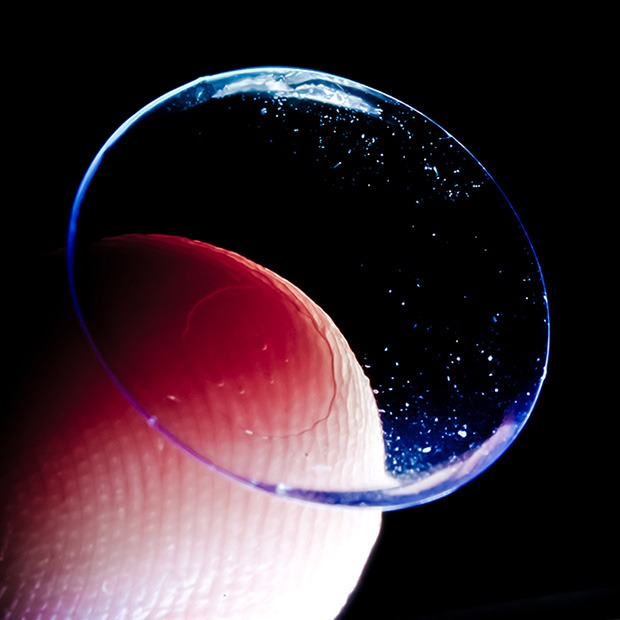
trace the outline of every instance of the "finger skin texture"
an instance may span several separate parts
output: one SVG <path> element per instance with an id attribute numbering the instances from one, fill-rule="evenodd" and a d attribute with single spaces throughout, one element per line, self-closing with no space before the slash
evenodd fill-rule
<path id="1" fill-rule="evenodd" d="M 53 331 L 41 346 L 14 397 L 0 463 L 0 608 L 3 618 L 115 618 L 226 619 L 335 618 L 354 589 L 380 532 L 380 511 L 329 508 L 294 502 L 253 489 L 221 476 L 165 438 L 133 409 L 103 370 L 78 327 L 65 298 Z M 343 390 L 340 382 L 352 374 L 337 374 L 333 390 Z M 56 271 L 56 290 L 63 290 L 62 270 Z M 46 299 L 40 310 L 47 312 L 54 300 Z"/>
<path id="2" fill-rule="evenodd" d="M 137 404 L 177 438 L 218 466 L 247 480 L 294 488 L 336 491 L 384 488 L 394 483 L 386 479 L 384 442 L 377 406 L 368 381 L 339 329 L 317 305 L 291 283 L 240 255 L 210 245 L 177 237 L 157 235 L 129 235 L 107 240 L 93 252 L 97 286 L 87 294 L 92 311 L 87 318 L 102 354 Z"/>

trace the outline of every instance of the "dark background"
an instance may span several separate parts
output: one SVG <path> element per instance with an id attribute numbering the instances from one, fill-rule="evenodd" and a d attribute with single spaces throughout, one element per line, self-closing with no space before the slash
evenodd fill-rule
<path id="1" fill-rule="evenodd" d="M 100 146 L 127 117 L 156 97 L 201 75 L 259 65 L 299 66 L 334 73 L 370 85 L 412 105 L 446 128 L 482 162 L 506 193 L 522 219 L 541 262 L 550 300 L 552 339 L 549 374 L 529 423 L 509 450 L 484 474 L 449 497 L 420 507 L 386 514 L 383 532 L 356 593 L 340 620 L 372 617 L 393 619 L 532 618 L 620 618 L 618 545 L 617 352 L 613 339 L 617 332 L 615 212 L 618 208 L 615 170 L 614 113 L 608 103 L 618 71 L 611 58 L 610 15 L 593 11 L 556 14 L 503 6 L 502 11 L 462 10 L 457 14 L 441 5 L 429 15 L 381 6 L 338 22 L 326 7 L 301 7 L 286 13 L 255 13 L 238 7 L 233 18 L 219 15 L 143 15 L 130 24 L 124 15 L 38 13 L 9 20 L 4 27 L 16 29 L 15 45 L 4 58 L 4 164 L 5 304 L 12 304 L 11 277 L 37 256 L 63 245 L 68 214 L 80 179 Z"/>

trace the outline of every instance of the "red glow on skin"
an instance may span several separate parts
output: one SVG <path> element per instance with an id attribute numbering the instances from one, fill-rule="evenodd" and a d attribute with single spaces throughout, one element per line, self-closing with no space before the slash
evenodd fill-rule
<path id="1" fill-rule="evenodd" d="M 234 402 L 234 423 L 242 430 L 267 437 L 287 436 L 308 430 L 329 415 L 335 392 L 332 353 L 313 317 L 300 306 L 295 306 L 285 294 L 267 282 L 258 280 L 256 284 L 232 285 L 209 294 L 197 302 L 190 311 L 182 337 L 184 348 L 193 370 L 206 382 L 217 387 L 216 394 L 227 402 Z M 314 377 L 312 388 L 318 404 L 316 408 L 303 408 L 296 406 L 301 394 L 307 390 L 311 377 Z M 262 409 L 244 407 L 244 402 L 258 402 L 265 403 Z"/>
<path id="2" fill-rule="evenodd" d="M 335 393 L 333 352 L 323 333 L 327 326 L 321 312 L 304 296 L 271 272 L 234 253 L 205 244 L 175 237 L 155 236 L 127 236 L 107 241 L 103 247 L 104 266 L 99 273 L 96 305 L 102 311 L 91 325 L 96 342 L 113 371 L 139 402 L 166 424 L 174 414 L 165 409 L 171 401 L 179 403 L 200 394 L 212 423 L 236 426 L 239 431 L 269 437 L 293 435 L 307 430 L 328 416 Z M 314 398 L 311 405 L 306 400 L 310 392 Z"/>

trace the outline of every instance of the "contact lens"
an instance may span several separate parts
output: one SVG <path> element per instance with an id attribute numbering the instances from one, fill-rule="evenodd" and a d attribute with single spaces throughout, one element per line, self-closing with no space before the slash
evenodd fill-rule
<path id="1" fill-rule="evenodd" d="M 509 201 L 479 161 L 450 134 L 416 109 L 372 88 L 334 75 L 294 68 L 253 68 L 200 78 L 158 98 L 131 117 L 104 144 L 85 175 L 73 204 L 67 246 L 69 278 L 76 311 L 95 352 L 119 388 L 156 430 L 223 475 L 275 494 L 319 503 L 394 509 L 423 503 L 450 493 L 480 473 L 502 454 L 524 426 L 535 404 L 546 372 L 549 335 L 548 308 L 542 273 L 530 240 Z"/>

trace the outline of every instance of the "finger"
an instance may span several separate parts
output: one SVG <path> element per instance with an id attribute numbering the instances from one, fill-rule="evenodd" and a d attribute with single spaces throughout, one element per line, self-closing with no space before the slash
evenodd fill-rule
<path id="1" fill-rule="evenodd" d="M 335 618 L 356 585 L 379 532 L 380 512 L 339 510 L 296 503 L 250 489 L 218 475 L 167 441 L 139 416 L 110 382 L 64 306 L 64 319 L 32 368 L 11 411 L 11 431 L 2 461 L 2 534 L 0 607 L 8 611 L 8 617 L 49 617 L 114 618 L 166 617 L 171 618 Z"/>

